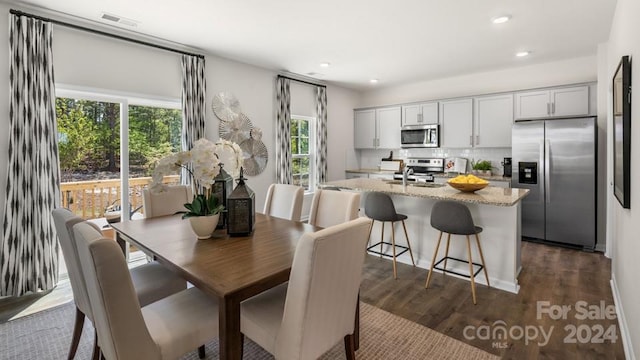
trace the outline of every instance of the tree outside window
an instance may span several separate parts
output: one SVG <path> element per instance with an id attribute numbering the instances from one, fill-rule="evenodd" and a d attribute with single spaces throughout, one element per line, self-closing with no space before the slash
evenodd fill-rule
<path id="1" fill-rule="evenodd" d="M 293 184 L 303 187 L 307 191 L 313 190 L 313 166 L 314 162 L 313 155 L 313 149 L 315 140 L 313 135 L 314 133 L 312 129 L 315 119 L 310 117 L 291 115 L 291 137 L 290 137 L 292 157 L 292 168 Z"/>

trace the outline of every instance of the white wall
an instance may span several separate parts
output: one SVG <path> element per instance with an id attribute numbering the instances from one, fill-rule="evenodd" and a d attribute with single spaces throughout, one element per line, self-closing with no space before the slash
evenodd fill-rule
<path id="1" fill-rule="evenodd" d="M 54 26 L 54 54 L 55 78 L 57 83 L 142 94 L 165 98 L 180 98 L 180 54 L 173 53 L 65 28 L 60 26 Z M 267 187 L 275 180 L 275 79 L 277 72 L 252 66 L 211 55 L 206 55 L 206 76 L 207 86 L 206 105 L 207 111 L 205 132 L 208 139 L 218 140 L 218 121 L 211 108 L 212 97 L 218 92 L 229 91 L 237 97 L 243 110 L 253 123 L 263 130 L 263 140 L 269 152 L 269 161 L 266 170 L 258 176 L 249 178 L 248 184 L 256 193 L 256 206 L 258 211 L 262 210 Z M 328 154 L 328 175 L 330 180 L 344 178 L 345 154 L 352 148 L 353 128 L 352 112 L 360 100 L 359 94 L 354 91 L 334 86 L 327 86 L 329 147 Z M 4 211 L 4 193 L 6 178 L 8 135 L 8 114 L 9 100 L 8 87 L 9 71 L 8 56 L 0 56 L 0 79 L 5 79 L 4 86 L 0 86 L 0 187 L 0 216 Z M 0 42 L 8 50 L 8 6 L 0 2 Z M 299 96 L 298 90 L 307 91 L 313 88 L 292 83 L 294 104 L 309 107 L 309 99 L 306 95 Z"/>
<path id="2" fill-rule="evenodd" d="M 375 106 L 396 104 L 434 99 L 438 99 L 476 95 L 568 84 L 595 81 L 597 77 L 597 60 L 595 56 L 590 56 L 561 61 L 517 67 L 494 71 L 462 75 L 438 80 L 416 82 L 397 86 L 371 90 L 364 93 L 359 107 Z"/>
<path id="3" fill-rule="evenodd" d="M 640 289 L 637 276 L 640 272 L 640 263 L 637 258 L 640 253 L 640 239 L 638 232 L 640 221 L 640 183 L 636 180 L 640 175 L 640 145 L 640 128 L 638 120 L 640 116 L 640 91 L 632 91 L 631 162 L 631 204 L 630 209 L 623 209 L 614 197 L 611 203 L 613 222 L 612 270 L 614 295 L 618 301 L 618 310 L 624 316 L 620 320 L 621 326 L 626 327 L 626 344 L 627 358 L 632 359 L 640 356 Z M 639 66 L 640 52 L 640 22 L 636 19 L 640 11 L 640 2 L 636 0 L 618 0 L 608 44 L 606 48 L 608 61 L 604 79 L 598 79 L 609 84 L 622 55 L 629 55 L 636 58 L 632 60 L 632 87 L 637 88 L 640 84 L 640 70 Z M 611 86 L 607 85 L 606 103 L 611 104 Z M 609 128 L 613 122 L 611 118 L 611 111 L 607 111 Z M 610 152 L 609 157 L 611 162 L 612 156 Z"/>

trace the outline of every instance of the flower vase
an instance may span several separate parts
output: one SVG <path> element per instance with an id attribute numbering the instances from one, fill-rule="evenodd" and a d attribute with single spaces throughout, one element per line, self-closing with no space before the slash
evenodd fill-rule
<path id="1" fill-rule="evenodd" d="M 189 218 L 190 224 L 194 233 L 195 233 L 198 239 L 207 239 L 211 237 L 216 228 L 218 224 L 220 214 L 204 216 L 195 216 Z"/>

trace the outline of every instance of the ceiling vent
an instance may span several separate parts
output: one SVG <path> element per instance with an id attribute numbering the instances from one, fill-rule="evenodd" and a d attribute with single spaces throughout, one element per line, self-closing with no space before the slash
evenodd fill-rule
<path id="1" fill-rule="evenodd" d="M 129 19 L 115 15 L 106 13 L 102 13 L 101 18 L 101 19 L 116 23 L 122 25 L 133 27 L 136 27 L 139 23 L 140 22 L 130 19 Z"/>

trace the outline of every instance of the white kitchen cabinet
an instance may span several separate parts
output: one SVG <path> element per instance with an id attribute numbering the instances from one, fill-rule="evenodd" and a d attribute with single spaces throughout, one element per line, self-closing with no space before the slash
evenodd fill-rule
<path id="1" fill-rule="evenodd" d="M 501 95 L 487 96 L 474 98 L 474 119 L 473 130 L 474 134 L 473 143 L 473 147 L 511 147 L 511 134 L 513 122 L 513 94 L 503 94 Z"/>
<path id="2" fill-rule="evenodd" d="M 400 131 L 401 127 L 401 107 L 390 107 L 386 108 L 380 108 L 376 109 L 377 131 L 377 136 L 378 140 L 377 144 L 377 148 L 388 149 L 397 149 L 401 147 Z"/>
<path id="3" fill-rule="evenodd" d="M 376 148 L 377 143 L 376 130 L 376 112 L 374 108 L 369 110 L 358 110 L 354 112 L 354 147 L 357 149 L 371 149 Z"/>
<path id="4" fill-rule="evenodd" d="M 466 99 L 459 99 L 439 102 L 441 141 L 441 147 L 450 148 L 462 148 L 474 146 L 472 137 L 473 133 L 473 100 L 470 98 Z"/>
<path id="5" fill-rule="evenodd" d="M 393 179 L 394 175 L 391 173 L 386 174 L 380 173 L 370 173 L 368 177 L 371 179 L 394 180 Z"/>
<path id="6" fill-rule="evenodd" d="M 368 178 L 370 174 L 366 173 L 348 172 L 346 172 L 346 173 L 346 179 L 361 178 Z"/>
<path id="7" fill-rule="evenodd" d="M 524 92 L 515 93 L 515 119 L 530 119 L 569 116 L 589 115 L 589 85 L 579 86 L 559 88 Z"/>
<path id="8" fill-rule="evenodd" d="M 400 149 L 401 107 L 386 107 L 366 110 L 358 110 L 354 111 L 354 147 L 357 149 Z"/>
<path id="9" fill-rule="evenodd" d="M 496 180 L 492 181 L 489 181 L 489 186 L 499 187 L 504 188 L 510 188 L 511 186 L 511 185 L 510 181 L 505 181 Z"/>
<path id="10" fill-rule="evenodd" d="M 402 126 L 413 125 L 436 124 L 439 122 L 438 113 L 438 102 L 430 102 L 426 103 L 409 105 L 402 106 Z"/>

